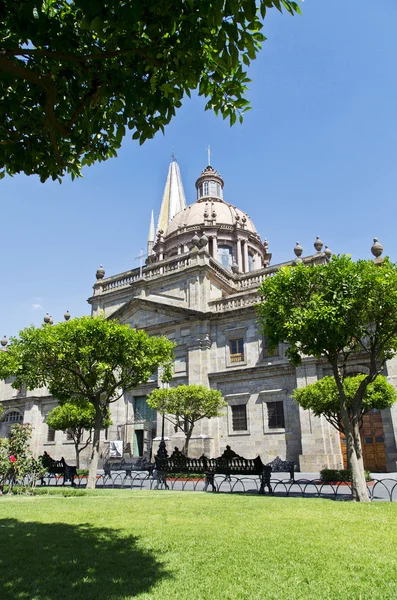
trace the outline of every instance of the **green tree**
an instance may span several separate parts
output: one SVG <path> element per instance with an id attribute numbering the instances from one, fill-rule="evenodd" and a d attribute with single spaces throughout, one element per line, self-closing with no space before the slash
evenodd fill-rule
<path id="1" fill-rule="evenodd" d="M 65 402 L 55 407 L 47 416 L 46 421 L 48 426 L 56 430 L 65 431 L 69 433 L 74 443 L 76 456 L 76 467 L 80 468 L 80 453 L 92 442 L 92 435 L 95 424 L 95 409 L 93 404 L 88 401 L 83 400 L 76 402 Z M 109 414 L 103 418 L 102 429 L 108 428 L 112 424 Z M 82 441 L 84 431 L 89 432 L 84 444 Z"/>
<path id="2" fill-rule="evenodd" d="M 1 3 L 0 43 L 0 176 L 21 172 L 39 175 L 42 182 L 48 178 L 59 179 L 67 172 L 74 178 L 80 174 L 81 167 L 116 156 L 127 127 L 141 144 L 170 122 L 185 96 L 196 90 L 208 100 L 206 107 L 229 118 L 232 125 L 250 107 L 245 95 L 248 79 L 242 65 L 248 65 L 256 57 L 265 38 L 261 31 L 267 8 L 285 9 L 292 14 L 300 10 L 293 0 L 260 0 L 257 7 L 255 0 L 28 0 L 21 2 L 6 0 Z"/>
<path id="3" fill-rule="evenodd" d="M 223 408 L 227 405 L 222 396 L 220 391 L 210 389 L 202 385 L 182 385 L 175 388 L 162 388 L 156 389 L 147 397 L 147 404 L 152 408 L 165 416 L 174 425 L 176 432 L 179 428 L 185 435 L 185 440 L 183 452 L 187 457 L 188 453 L 189 444 L 195 424 L 200 420 L 204 418 L 210 418 L 220 416 Z"/>
<path id="4" fill-rule="evenodd" d="M 281 268 L 275 275 L 264 280 L 260 289 L 263 300 L 258 307 L 259 318 L 271 349 L 281 342 L 289 343 L 287 354 L 292 364 L 300 364 L 303 356 L 325 357 L 331 365 L 339 395 L 340 411 L 347 442 L 347 453 L 352 472 L 353 498 L 360 501 L 368 501 L 359 428 L 365 391 L 384 369 L 386 361 L 394 356 L 397 350 L 397 266 L 386 259 L 380 264 L 363 260 L 353 262 L 349 256 L 336 256 L 327 265 L 307 266 L 302 264 Z M 348 404 L 344 384 L 347 377 L 349 360 L 357 351 L 368 370 Z"/>
<path id="5" fill-rule="evenodd" d="M 324 415 L 327 421 L 331 424 L 339 431 L 345 434 L 345 427 L 342 419 L 339 394 L 335 379 L 334 377 L 326 376 L 318 381 L 305 387 L 296 389 L 293 394 L 293 397 L 301 407 L 307 410 L 311 410 L 315 416 Z M 386 377 L 379 375 L 373 382 L 368 384 L 362 398 L 360 419 L 372 409 L 382 410 L 391 407 L 397 400 L 397 393 L 395 389 L 391 384 L 387 382 Z M 367 375 L 361 374 L 354 376 L 346 377 L 343 381 L 343 387 L 346 400 L 346 406 L 349 416 L 350 423 L 352 424 L 354 419 L 353 400 L 361 383 Z"/>
<path id="6" fill-rule="evenodd" d="M 164 337 L 149 337 L 144 331 L 132 329 L 127 325 L 122 325 L 114 320 L 107 320 L 101 317 L 94 318 L 84 317 L 53 325 L 44 325 L 39 328 L 29 327 L 21 331 L 18 338 L 11 339 L 6 352 L 0 353 L 0 377 L 15 375 L 14 388 L 24 384 L 30 389 L 47 386 L 51 394 L 63 403 L 74 401 L 85 401 L 91 403 L 95 410 L 95 417 L 88 483 L 88 487 L 95 487 L 99 453 L 100 432 L 103 425 L 103 419 L 108 417 L 109 404 L 119 399 L 125 391 L 146 382 L 157 368 L 162 367 L 164 380 L 171 378 L 171 366 L 173 358 L 173 344 Z"/>

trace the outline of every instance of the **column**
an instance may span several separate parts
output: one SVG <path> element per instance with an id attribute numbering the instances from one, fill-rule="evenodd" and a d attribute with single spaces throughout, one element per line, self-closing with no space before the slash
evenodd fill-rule
<path id="1" fill-rule="evenodd" d="M 244 271 L 242 261 L 242 253 L 241 240 L 239 237 L 237 240 L 237 261 L 239 270 L 242 272 Z"/>
<path id="2" fill-rule="evenodd" d="M 213 248 L 213 257 L 216 261 L 220 262 L 218 260 L 218 249 L 217 240 L 217 236 L 213 236 L 212 238 Z"/>
<path id="3" fill-rule="evenodd" d="M 299 415 L 301 435 L 301 443 L 302 453 L 300 456 L 300 470 L 303 472 L 315 472 L 320 471 L 324 467 L 337 469 L 342 467 L 342 458 L 339 439 L 339 432 L 328 423 L 323 416 L 319 417 L 314 416 L 312 412 L 299 407 Z M 296 368 L 296 378 L 297 388 L 304 387 L 318 380 L 317 364 L 313 359 L 304 359 L 302 365 Z"/>
<path id="4" fill-rule="evenodd" d="M 244 241 L 243 253 L 244 259 L 244 271 L 246 274 L 249 270 L 248 253 L 248 245 L 247 241 Z"/>

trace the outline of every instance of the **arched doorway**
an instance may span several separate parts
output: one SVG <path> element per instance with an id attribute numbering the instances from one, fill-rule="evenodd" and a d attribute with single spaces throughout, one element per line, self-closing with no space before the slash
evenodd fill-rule
<path id="1" fill-rule="evenodd" d="M 384 433 L 381 413 L 378 409 L 374 409 L 364 415 L 362 419 L 362 423 L 360 429 L 364 463 L 365 468 L 372 472 L 386 472 L 386 456 L 384 440 Z M 344 434 L 340 434 L 343 460 L 344 464 L 344 468 L 347 468 L 347 457 L 346 440 Z"/>
<path id="2" fill-rule="evenodd" d="M 10 429 L 13 425 L 23 422 L 23 414 L 17 410 L 13 410 L 5 413 L 0 423 L 0 438 L 8 438 Z"/>

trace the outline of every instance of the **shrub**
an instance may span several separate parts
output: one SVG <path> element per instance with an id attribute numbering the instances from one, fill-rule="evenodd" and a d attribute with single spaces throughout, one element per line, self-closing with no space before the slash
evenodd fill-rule
<path id="1" fill-rule="evenodd" d="M 320 471 L 320 479 L 322 483 L 339 482 L 351 482 L 352 478 L 350 469 L 339 469 L 341 470 L 333 469 L 329 469 L 325 468 Z M 370 472 L 366 469 L 365 474 L 366 481 L 372 480 Z"/>
<path id="2" fill-rule="evenodd" d="M 16 424 L 10 430 L 10 435 L 8 439 L 3 439 L 0 445 L 0 490 L 4 490 L 5 484 L 8 494 L 12 491 L 13 486 L 17 483 L 21 484 L 26 489 L 34 487 L 38 479 L 44 475 L 45 470 L 42 464 L 41 460 L 34 458 L 29 448 L 29 442 L 32 430 L 31 426 L 27 424 L 24 425 Z"/>
<path id="3" fill-rule="evenodd" d="M 77 475 L 81 477 L 87 477 L 89 473 L 89 469 L 77 469 Z"/>

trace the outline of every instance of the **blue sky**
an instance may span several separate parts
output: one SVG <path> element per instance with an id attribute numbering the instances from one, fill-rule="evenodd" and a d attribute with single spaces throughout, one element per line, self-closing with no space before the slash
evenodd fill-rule
<path id="1" fill-rule="evenodd" d="M 307 255 L 312 253 L 316 234 L 336 253 L 350 253 L 355 258 L 369 258 L 372 238 L 377 235 L 391 259 L 397 260 L 396 220 L 397 172 L 397 38 L 395 32 L 397 1 L 389 0 L 377 4 L 358 0 L 306 0 L 302 6 L 303 16 L 293 17 L 270 10 L 263 30 L 268 39 L 249 73 L 252 80 L 249 95 L 253 107 L 242 124 L 230 128 L 228 123 L 203 110 L 204 102 L 199 98 L 187 99 L 166 132 L 141 146 L 126 138 L 117 158 L 85 169 L 83 180 L 41 184 L 36 177 L 17 176 L 0 181 L 2 212 L 1 243 L 0 334 L 14 335 L 30 323 L 39 325 L 47 311 L 58 322 L 67 308 L 74 317 L 90 312 L 86 300 L 91 294 L 97 267 L 103 263 L 107 276 L 139 266 L 135 258 L 146 244 L 151 209 L 158 213 L 171 154 L 173 150 L 179 162 L 188 203 L 195 201 L 195 180 L 206 165 L 206 146 L 211 144 L 212 163 L 225 179 L 224 199 L 249 213 L 262 237 L 268 237 L 273 264 L 291 259 L 297 239 Z"/>

